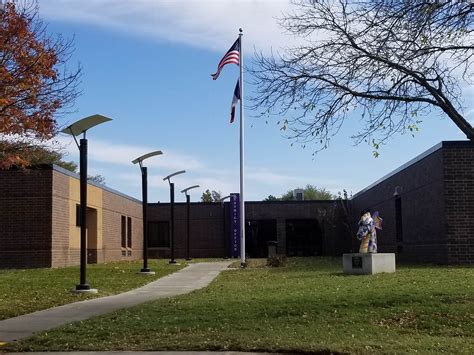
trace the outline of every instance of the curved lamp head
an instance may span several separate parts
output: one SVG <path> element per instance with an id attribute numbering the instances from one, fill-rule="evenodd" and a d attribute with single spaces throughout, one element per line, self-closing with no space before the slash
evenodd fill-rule
<path id="1" fill-rule="evenodd" d="M 180 170 L 182 171 L 178 171 L 169 175 L 164 178 L 163 177 L 163 181 L 168 180 L 168 182 L 170 182 L 170 178 L 179 174 L 185 173 L 186 171 L 184 170 Z"/>
<path id="2" fill-rule="evenodd" d="M 153 156 L 161 155 L 163 154 L 162 151 L 158 150 L 159 151 L 154 151 L 143 155 L 139 157 L 132 161 L 133 164 L 135 164 L 139 163 L 140 167 L 142 167 L 142 163 L 144 160 Z"/>
<path id="3" fill-rule="evenodd" d="M 200 187 L 200 185 L 194 185 L 189 187 L 188 187 L 182 190 L 181 192 L 186 194 L 187 196 L 187 191 L 191 190 L 192 189 Z"/>
<path id="4" fill-rule="evenodd" d="M 112 119 L 102 115 L 97 114 L 95 115 L 89 116 L 80 120 L 79 120 L 60 131 L 62 133 L 68 134 L 70 135 L 77 136 L 85 132 L 91 128 L 102 123 L 113 120 Z"/>
<path id="5" fill-rule="evenodd" d="M 220 202 L 223 207 L 224 205 L 224 201 L 232 196 L 228 195 L 226 196 L 221 198 L 219 201 Z"/>

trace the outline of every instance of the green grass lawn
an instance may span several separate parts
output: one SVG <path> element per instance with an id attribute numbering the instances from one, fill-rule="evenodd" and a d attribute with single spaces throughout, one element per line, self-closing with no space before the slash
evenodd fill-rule
<path id="1" fill-rule="evenodd" d="M 160 300 L 42 333 L 16 345 L 10 345 L 9 350 L 58 351 L 81 350 L 223 350 L 296 352 L 401 353 L 474 353 L 474 268 L 429 266 L 399 267 L 396 273 L 367 276 L 349 276 L 342 274 L 341 260 L 325 258 L 291 258 L 288 266 L 279 268 L 267 268 L 258 263 L 246 269 L 223 272 L 208 288 L 177 297 Z"/>
<path id="2" fill-rule="evenodd" d="M 149 266 L 157 275 L 137 275 L 143 264 L 142 260 L 127 262 L 119 262 L 91 265 L 87 265 L 87 280 L 91 287 L 98 289 L 99 293 L 95 294 L 74 294 L 70 292 L 79 281 L 79 266 L 51 269 L 1 270 L 0 271 L 0 320 L 52 307 L 82 300 L 115 294 L 139 287 L 184 267 L 185 263 L 178 266 L 168 264 L 168 260 L 149 260 Z"/>

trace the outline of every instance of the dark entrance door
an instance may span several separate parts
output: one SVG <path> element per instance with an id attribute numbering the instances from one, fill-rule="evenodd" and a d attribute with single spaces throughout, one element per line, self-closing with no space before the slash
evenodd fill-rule
<path id="1" fill-rule="evenodd" d="M 286 220 L 286 230 L 287 252 L 287 256 L 305 256 L 322 255 L 322 233 L 318 221 L 315 219 L 295 219 L 295 220 Z"/>
<path id="2" fill-rule="evenodd" d="M 267 241 L 277 241 L 276 224 L 276 220 L 246 220 L 246 252 L 250 257 L 255 258 L 263 258 L 267 257 L 268 252 Z"/>

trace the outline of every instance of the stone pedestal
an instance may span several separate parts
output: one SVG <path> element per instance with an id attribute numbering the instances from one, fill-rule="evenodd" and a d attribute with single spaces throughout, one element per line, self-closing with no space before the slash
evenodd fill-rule
<path id="1" fill-rule="evenodd" d="M 365 274 L 388 273 L 392 273 L 396 271 L 395 257 L 394 253 L 353 253 L 349 254 L 343 254 L 343 270 L 345 274 Z"/>

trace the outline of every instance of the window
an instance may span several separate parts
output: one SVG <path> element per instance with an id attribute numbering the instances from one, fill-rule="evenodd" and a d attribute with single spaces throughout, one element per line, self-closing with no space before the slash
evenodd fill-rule
<path id="1" fill-rule="evenodd" d="M 148 222 L 148 248 L 170 248 L 170 234 L 169 224 L 168 220 L 163 222 Z"/>
<path id="2" fill-rule="evenodd" d="M 79 227 L 81 226 L 80 211 L 81 211 L 80 206 L 80 204 L 76 204 L 76 226 Z"/>
<path id="3" fill-rule="evenodd" d="M 126 248 L 126 216 L 121 216 L 121 246 L 122 248 Z"/>
<path id="4" fill-rule="evenodd" d="M 286 233 L 287 255 L 290 256 L 304 256 L 323 255 L 323 232 L 317 220 L 315 219 L 292 219 L 290 220 L 286 220 Z"/>
<path id="5" fill-rule="evenodd" d="M 400 253 L 403 251 L 403 245 L 402 247 L 403 237 L 403 230 L 402 225 L 403 227 L 402 218 L 402 206 L 401 199 L 402 198 L 398 197 L 395 200 L 395 226 L 396 232 L 397 248 L 397 252 Z"/>
<path id="6" fill-rule="evenodd" d="M 131 217 L 128 217 L 127 220 L 127 246 L 128 248 L 132 248 L 132 221 Z"/>

